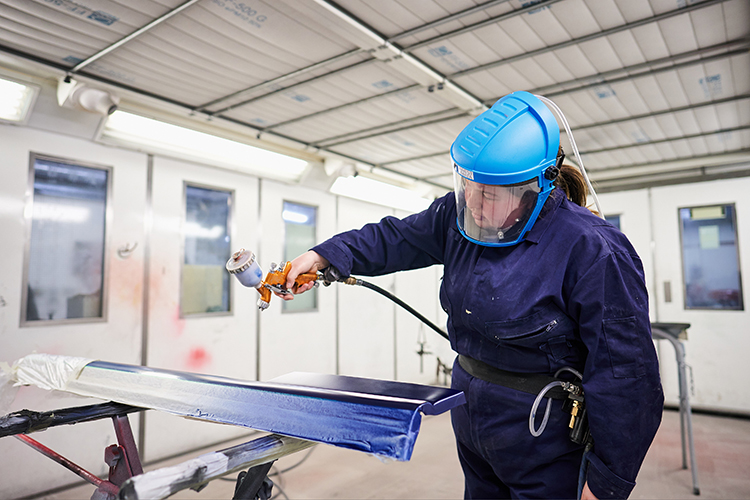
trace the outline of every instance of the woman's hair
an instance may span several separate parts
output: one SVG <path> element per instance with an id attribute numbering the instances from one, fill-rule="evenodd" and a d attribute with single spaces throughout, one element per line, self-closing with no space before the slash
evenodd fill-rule
<path id="1" fill-rule="evenodd" d="M 553 184 L 561 189 L 565 193 L 567 198 L 574 203 L 582 207 L 586 207 L 587 198 L 589 191 L 583 175 L 579 169 L 564 163 L 561 167 L 560 172 Z M 599 215 L 597 211 L 591 207 L 587 208 L 596 215 Z"/>
<path id="2" fill-rule="evenodd" d="M 578 205 L 584 207 L 586 203 L 588 193 L 588 189 L 583 176 L 579 169 L 565 163 L 561 167 L 560 172 L 553 184 L 563 190 L 569 200 Z"/>

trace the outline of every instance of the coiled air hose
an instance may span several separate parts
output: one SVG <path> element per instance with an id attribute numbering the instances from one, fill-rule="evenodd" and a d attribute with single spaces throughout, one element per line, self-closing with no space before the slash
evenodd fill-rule
<path id="1" fill-rule="evenodd" d="M 542 434 L 546 427 L 551 409 L 551 403 L 550 398 L 548 398 L 543 419 L 539 429 L 535 429 L 535 419 L 537 410 L 541 401 L 548 392 L 553 388 L 558 386 L 567 389 L 571 385 L 569 382 L 561 381 L 553 381 L 546 385 L 537 395 L 531 409 L 529 419 L 529 430 L 533 437 L 538 437 Z M 565 366 L 556 371 L 555 378 L 565 371 L 572 373 L 581 380 L 583 378 L 582 374 L 573 368 Z"/>

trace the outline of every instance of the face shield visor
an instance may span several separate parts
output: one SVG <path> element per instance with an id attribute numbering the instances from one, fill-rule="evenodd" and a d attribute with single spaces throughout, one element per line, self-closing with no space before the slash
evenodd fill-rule
<path id="1" fill-rule="evenodd" d="M 510 185 L 491 185 L 478 183 L 464 177 L 458 173 L 458 169 L 454 167 L 454 181 L 458 215 L 457 219 L 460 231 L 469 239 L 477 243 L 490 246 L 505 246 L 517 243 L 528 228 L 530 219 L 535 212 L 540 191 L 539 183 L 536 177 L 526 181 Z"/>

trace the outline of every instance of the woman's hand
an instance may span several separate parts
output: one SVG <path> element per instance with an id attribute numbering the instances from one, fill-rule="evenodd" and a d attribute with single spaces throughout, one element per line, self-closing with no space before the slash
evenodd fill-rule
<path id="1" fill-rule="evenodd" d="M 313 273 L 326 268 L 330 265 L 327 260 L 314 251 L 310 250 L 291 261 L 291 268 L 287 276 L 287 281 L 286 285 L 287 289 L 292 290 L 294 294 L 300 294 L 314 287 L 314 282 L 309 282 L 299 286 L 294 291 L 294 281 L 300 274 L 309 273 Z M 293 295 L 291 294 L 279 295 L 285 300 L 293 300 Z"/>
<path id="2" fill-rule="evenodd" d="M 596 496 L 592 493 L 588 486 L 588 485 L 587 481 L 584 485 L 581 496 L 581 500 L 598 500 Z"/>

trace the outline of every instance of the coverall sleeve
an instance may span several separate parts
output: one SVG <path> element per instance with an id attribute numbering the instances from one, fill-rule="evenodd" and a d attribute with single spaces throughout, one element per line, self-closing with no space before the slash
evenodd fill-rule
<path id="1" fill-rule="evenodd" d="M 446 206 L 449 194 L 432 203 L 430 207 L 423 212 L 400 219 L 390 216 L 383 218 L 380 222 L 368 224 L 358 230 L 343 232 L 312 248 L 345 275 L 356 274 L 371 276 L 387 274 L 398 271 L 422 268 L 443 262 L 443 256 L 446 234 Z"/>
<path id="2" fill-rule="evenodd" d="M 587 480 L 592 493 L 600 499 L 627 498 L 635 485 L 635 479 L 660 423 L 663 410 L 663 397 L 656 354 L 651 336 L 647 294 L 641 262 L 635 253 L 621 251 L 609 253 L 601 257 L 576 278 L 569 304 L 571 316 L 578 321 L 580 334 L 588 350 L 583 382 L 586 405 L 594 446 L 589 456 Z"/>

